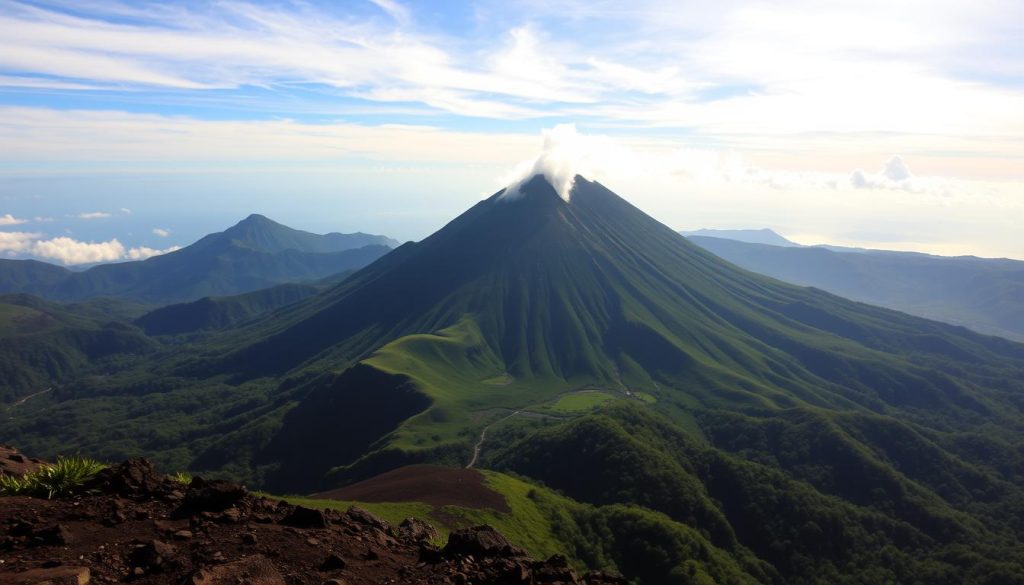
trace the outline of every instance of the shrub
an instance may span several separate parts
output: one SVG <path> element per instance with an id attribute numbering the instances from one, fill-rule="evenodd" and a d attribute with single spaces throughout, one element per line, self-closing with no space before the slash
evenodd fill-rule
<path id="1" fill-rule="evenodd" d="M 169 476 L 172 480 L 184 486 L 188 486 L 192 483 L 193 477 L 188 473 L 183 471 L 179 471 Z"/>
<path id="2" fill-rule="evenodd" d="M 106 466 L 92 459 L 75 456 L 73 457 L 59 457 L 56 463 L 43 465 L 37 470 L 19 478 L 12 476 L 0 476 L 0 495 L 13 496 L 19 495 L 51 498 L 66 495 L 70 493 L 93 477 Z"/>

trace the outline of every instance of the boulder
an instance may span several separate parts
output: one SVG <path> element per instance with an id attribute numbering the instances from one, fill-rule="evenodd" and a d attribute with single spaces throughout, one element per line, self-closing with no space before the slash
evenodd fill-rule
<path id="1" fill-rule="evenodd" d="M 153 540 L 136 548 L 130 555 L 130 561 L 133 567 L 140 567 L 152 571 L 158 571 L 168 568 L 173 562 L 176 551 L 175 547 L 171 545 L 158 540 Z"/>
<path id="2" fill-rule="evenodd" d="M 298 528 L 326 528 L 328 525 L 328 521 L 323 511 L 299 506 L 295 506 L 293 510 L 284 518 L 281 520 L 281 524 Z"/>
<path id="3" fill-rule="evenodd" d="M 102 470 L 84 486 L 90 490 L 96 490 L 109 494 L 116 494 L 128 496 L 147 496 L 155 494 L 161 491 L 162 483 L 162 477 L 157 474 L 152 463 L 145 459 L 139 458 L 134 458 Z"/>
<path id="4" fill-rule="evenodd" d="M 5 445 L 0 445 L 0 474 L 4 474 L 19 477 L 35 471 L 40 467 L 45 464 L 41 459 L 29 458 L 19 452 L 15 448 Z"/>
<path id="5" fill-rule="evenodd" d="M 179 510 L 179 514 L 194 514 L 200 512 L 221 512 L 233 507 L 243 499 L 248 493 L 244 486 L 236 483 L 224 480 L 209 480 L 199 477 L 194 477 L 189 487 Z"/>
<path id="6" fill-rule="evenodd" d="M 388 522 L 378 517 L 363 509 L 356 506 L 351 506 L 346 512 L 346 516 L 353 521 L 366 525 L 374 527 L 386 532 L 390 531 L 390 526 Z"/>
<path id="7" fill-rule="evenodd" d="M 526 555 L 524 550 L 511 544 L 507 539 L 491 526 L 482 525 L 463 529 L 452 532 L 444 549 L 445 556 L 472 556 L 480 558 L 495 557 L 521 557 Z"/>
<path id="8" fill-rule="evenodd" d="M 73 537 L 69 530 L 62 524 L 57 524 L 39 528 L 34 528 L 31 532 L 31 543 L 43 546 L 65 546 L 73 543 Z"/>
<path id="9" fill-rule="evenodd" d="M 401 537 L 417 542 L 422 541 L 431 541 L 439 539 L 439 533 L 431 524 L 416 518 L 407 518 L 399 525 L 398 532 Z"/>

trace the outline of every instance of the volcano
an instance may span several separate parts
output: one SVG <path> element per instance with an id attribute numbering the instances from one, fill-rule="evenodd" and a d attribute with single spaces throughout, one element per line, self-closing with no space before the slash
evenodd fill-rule
<path id="1" fill-rule="evenodd" d="M 478 428 L 480 413 L 525 409 L 576 389 L 603 389 L 626 399 L 656 402 L 659 409 L 680 413 L 706 409 L 777 409 L 804 408 L 891 413 L 922 421 L 938 410 L 960 420 L 1003 416 L 988 398 L 978 398 L 978 380 L 964 371 L 1022 371 L 1024 346 L 783 283 L 742 270 L 700 249 L 600 184 L 577 176 L 568 202 L 540 174 L 521 187 L 515 198 L 500 192 L 479 203 L 422 242 L 406 244 L 333 289 L 247 330 L 262 340 L 239 349 L 219 366 L 251 377 L 280 376 L 309 369 L 348 368 L 335 379 L 314 389 L 287 415 L 262 460 L 282 463 L 279 489 L 317 489 L 409 461 L 458 461 L 468 457 L 470 429 Z M 982 382 L 1005 390 L 1005 377 Z M 321 475 L 334 469 L 326 484 Z"/>
<path id="2" fill-rule="evenodd" d="M 232 329 L 160 346 L 148 354 L 106 361 L 100 371 L 36 399 L 0 421 L 0 436 L 44 457 L 74 450 L 111 460 L 145 453 L 165 468 L 232 476 L 269 491 L 360 497 L 396 516 L 414 508 L 451 530 L 481 522 L 503 524 L 521 544 L 544 555 L 564 552 L 582 567 L 615 569 L 641 585 L 672 583 L 1021 583 L 1024 536 L 1024 345 L 845 299 L 747 272 L 702 250 L 598 183 L 577 176 L 566 200 L 541 176 L 482 201 L 425 240 L 397 248 L 330 289 L 252 319 Z M 473 478 L 490 503 L 468 508 L 449 504 L 446 482 L 421 483 L 436 475 Z M 401 489 L 380 491 L 398 476 Z M 479 469 L 438 471 L 436 465 Z"/>

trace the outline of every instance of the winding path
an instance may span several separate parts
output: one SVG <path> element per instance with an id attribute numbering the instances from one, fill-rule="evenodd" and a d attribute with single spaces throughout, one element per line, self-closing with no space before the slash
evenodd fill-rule
<path id="1" fill-rule="evenodd" d="M 474 467 L 477 461 L 483 446 L 486 436 L 487 431 L 493 426 L 517 415 L 524 411 L 520 410 L 517 410 L 512 413 L 504 417 L 489 424 L 482 429 L 478 442 L 474 446 L 473 455 L 470 461 L 465 468 L 470 469 Z"/>
<path id="2" fill-rule="evenodd" d="M 22 405 L 32 398 L 52 391 L 54 389 L 51 387 L 46 389 L 26 396 L 18 400 L 11 404 L 10 409 Z"/>

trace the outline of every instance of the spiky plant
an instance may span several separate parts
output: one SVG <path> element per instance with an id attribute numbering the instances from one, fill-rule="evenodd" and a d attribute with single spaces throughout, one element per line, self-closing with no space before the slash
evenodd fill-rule
<path id="1" fill-rule="evenodd" d="M 106 466 L 98 461 L 78 456 L 71 457 L 59 457 L 56 463 L 43 465 L 36 470 L 21 477 L 7 476 L 0 477 L 0 494 L 10 496 L 21 495 L 52 498 L 56 496 L 67 495 L 93 477 Z"/>
<path id="2" fill-rule="evenodd" d="M 192 483 L 193 477 L 187 472 L 183 471 L 179 471 L 169 476 L 172 480 L 184 486 L 188 486 Z"/>

